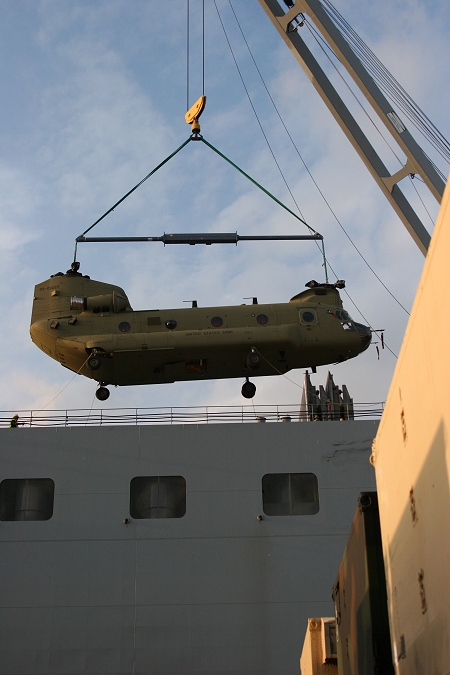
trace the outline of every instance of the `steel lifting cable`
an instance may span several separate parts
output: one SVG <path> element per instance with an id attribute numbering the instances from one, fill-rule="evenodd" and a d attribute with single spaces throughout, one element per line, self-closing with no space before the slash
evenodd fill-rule
<path id="1" fill-rule="evenodd" d="M 190 72 L 189 74 L 190 55 L 189 51 L 190 43 L 190 22 L 189 24 L 190 17 L 190 13 L 189 0 L 187 0 L 187 9 L 186 26 L 187 30 L 186 45 L 186 110 L 189 110 L 189 78 Z"/>
<path id="2" fill-rule="evenodd" d="M 228 45 L 234 62 L 251 107 L 259 125 L 261 131 L 271 154 L 281 176 L 291 197 L 301 216 L 303 216 L 302 212 L 286 179 L 280 166 L 259 118 L 251 98 L 238 64 L 229 39 L 219 10 L 216 1 L 214 0 L 215 7 Z M 324 241 L 322 240 L 321 246 L 316 244 L 321 250 L 326 283 L 328 283 L 327 258 L 326 258 Z M 229 3 L 245 41 L 246 41 L 230 0 Z M 301 221 L 306 224 L 304 220 Z"/>
<path id="3" fill-rule="evenodd" d="M 202 94 L 205 95 L 205 0 L 202 0 Z"/>
<path id="4" fill-rule="evenodd" d="M 259 125 L 261 131 L 268 147 L 271 153 L 275 163 L 289 193 L 301 216 L 303 216 L 301 209 L 297 203 L 278 162 L 263 127 L 250 96 L 249 92 L 238 64 L 224 25 L 221 15 L 217 6 L 216 0 L 214 0 L 215 7 L 229 48 L 234 62 L 251 107 Z M 239 27 L 240 26 L 230 0 L 230 5 Z"/>
<path id="5" fill-rule="evenodd" d="M 200 134 L 196 133 L 189 137 L 189 138 L 130 190 L 89 227 L 83 233 L 77 237 L 75 245 L 75 252 L 74 263 L 76 260 L 77 244 L 85 241 L 85 235 L 90 231 L 149 178 L 154 174 L 191 141 L 201 141 L 234 168 L 291 215 L 300 222 L 306 226 L 311 233 L 321 239 L 322 247 L 322 251 L 326 276 L 327 276 L 327 263 L 323 241 L 323 237 L 306 222 L 276 197 L 219 150 L 205 139 Z"/>
<path id="6" fill-rule="evenodd" d="M 215 152 L 229 163 L 250 181 L 266 194 L 274 201 L 294 217 L 306 226 L 312 234 L 319 234 L 318 232 L 309 226 L 305 220 L 301 218 L 296 214 L 261 185 L 217 149 L 203 138 L 201 138 L 202 141 Z M 328 275 L 327 258 L 326 258 L 324 241 L 322 236 L 321 244 L 316 243 L 321 249 L 326 282 L 328 284 Z"/>
<path id="7" fill-rule="evenodd" d="M 186 30 L 186 110 L 190 109 L 189 100 L 190 72 L 190 0 L 187 0 Z M 205 95 L 205 0 L 202 0 L 202 94 Z"/>
<path id="8" fill-rule="evenodd" d="M 80 367 L 75 373 L 72 377 L 62 389 L 44 406 L 40 410 L 34 411 L 37 412 L 41 412 L 46 408 L 63 393 L 63 392 L 72 382 L 75 378 L 80 372 L 87 362 L 90 356 L 89 354 L 86 359 Z M 92 406 L 91 404 L 91 408 L 92 410 Z"/>
<path id="9" fill-rule="evenodd" d="M 403 310 L 409 315 L 408 311 L 392 293 L 376 273 L 354 243 L 348 234 L 330 205 L 310 171 L 297 147 L 282 118 L 265 82 L 260 70 L 252 53 L 236 14 L 233 7 L 231 0 L 228 0 L 238 26 L 256 69 L 274 108 L 292 144 L 314 184 L 333 216 L 336 220 L 357 252 L 374 275 L 385 289 Z M 216 5 L 218 15 L 234 60 L 253 110 L 267 142 L 267 138 L 263 130 L 243 79 L 235 58 L 218 9 Z M 345 291 L 346 295 L 362 317 L 367 325 L 371 326 L 367 319 L 346 290 Z M 333 274 L 338 278 L 334 270 L 325 255 L 324 247 L 322 251 L 324 258 L 324 265 L 329 267 Z M 397 356 L 384 341 L 385 346 L 396 359 Z M 284 180 L 285 180 L 277 161 L 273 158 Z M 372 329 L 375 334 L 380 337 L 376 331 Z M 297 208 L 299 208 L 294 198 L 293 198 Z"/>
<path id="10" fill-rule="evenodd" d="M 384 91 L 392 96 L 410 120 L 435 148 L 446 161 L 450 162 L 450 145 L 447 140 L 378 58 L 345 19 L 332 4 L 329 0 L 323 0 L 322 4 L 328 15 L 342 33 L 360 59 L 365 65 L 374 79 Z"/>
<path id="11" fill-rule="evenodd" d="M 355 100 L 376 130 L 396 158 L 402 167 L 403 163 L 395 151 L 374 121 L 361 102 L 333 61 L 328 53 L 329 52 L 339 61 L 334 52 L 323 37 L 315 27 L 314 25 L 310 23 L 306 17 L 303 22 L 306 26 L 324 54 L 334 69 Z M 444 182 L 446 182 L 446 177 L 429 156 L 425 153 L 425 155 Z M 434 226 L 434 221 L 431 217 L 424 204 L 425 209 Z M 424 203 L 418 194 L 420 200 Z"/>
<path id="12" fill-rule="evenodd" d="M 324 243 L 322 235 L 308 225 L 306 221 L 291 210 L 271 193 L 220 151 L 207 141 L 198 133 L 194 133 L 173 152 L 151 171 L 89 227 L 83 233 L 77 237 L 75 244 L 74 257 L 76 263 L 77 247 L 78 243 L 85 240 L 84 237 L 90 231 L 139 187 L 171 159 L 191 141 L 201 141 L 232 166 L 263 192 L 300 222 L 306 226 L 311 233 L 319 236 L 321 240 L 321 249 L 325 274 L 326 282 L 328 282 L 327 262 Z M 190 13 L 189 0 L 187 0 L 187 12 L 186 23 L 187 27 L 186 50 L 186 75 L 187 107 L 189 107 L 189 65 L 190 57 L 189 53 L 190 33 Z M 203 0 L 202 3 L 202 84 L 203 96 L 205 89 L 205 9 Z M 288 189 L 300 213 L 301 212 L 277 162 L 261 124 L 260 125 L 261 129 L 265 137 L 277 165 Z M 245 84 L 241 74 L 241 79 L 245 88 Z M 220 14 L 216 4 L 217 11 L 221 20 Z M 225 36 L 227 36 L 224 28 Z"/>
<path id="13" fill-rule="evenodd" d="M 309 231 L 313 234 L 320 234 L 309 226 L 305 220 L 300 217 L 279 200 L 271 193 L 255 180 L 248 174 L 211 144 L 202 137 L 198 138 L 200 140 L 237 170 L 262 191 L 266 194 L 274 201 L 293 216 L 295 218 L 307 227 Z"/>
<path id="14" fill-rule="evenodd" d="M 74 258 L 74 262 L 76 261 L 77 245 L 78 240 L 90 231 L 129 196 L 149 178 L 163 166 L 193 139 L 190 137 L 172 153 L 165 159 L 130 190 L 119 200 L 99 218 L 78 237 L 75 244 Z"/>
<path id="15" fill-rule="evenodd" d="M 403 166 L 403 163 L 380 129 L 365 108 L 351 87 L 328 54 L 324 47 L 325 47 L 335 56 L 333 51 L 325 40 L 313 25 L 312 26 L 305 16 L 304 23 L 333 68 L 368 119 L 391 151 L 401 166 Z M 412 181 L 414 175 L 410 174 L 410 182 L 418 197 L 433 226 L 435 223 L 416 187 Z M 445 182 L 445 177 L 432 161 L 430 160 L 436 170 Z M 371 266 L 365 261 L 369 267 Z M 384 285 L 382 281 L 379 282 Z M 346 234 L 344 228 L 342 228 Z M 375 272 L 373 273 L 377 276 Z"/>
<path id="16" fill-rule="evenodd" d="M 330 205 L 310 171 L 304 160 L 283 120 L 272 96 L 271 95 L 249 46 L 231 2 L 230 0 L 229 3 L 244 41 L 260 78 L 272 104 L 291 142 L 302 162 L 306 170 L 322 198 L 333 216 L 357 252 L 370 270 L 385 289 L 403 310 L 409 315 L 409 313 L 406 309 L 392 293 L 373 269 L 360 251 L 347 232 Z M 327 259 L 328 266 L 332 269 L 329 263 Z M 298 206 L 294 199 L 294 201 L 298 209 Z M 332 270 L 334 275 L 336 273 Z M 276 163 L 278 168 L 278 163 Z"/>
<path id="17" fill-rule="evenodd" d="M 343 82 L 376 129 L 395 156 L 399 159 L 395 152 L 365 109 L 349 85 L 327 53 L 324 48 L 339 60 L 335 53 L 327 42 L 315 27 L 305 18 L 302 25 L 306 25 L 308 29 L 314 37 Z M 418 126 L 407 112 L 399 101 L 397 93 L 391 88 L 387 86 L 383 87 L 379 77 L 378 79 L 365 59 L 361 55 L 353 43 L 351 46 L 355 53 L 365 65 L 368 71 L 379 85 L 381 90 L 388 96 L 397 101 L 398 105 L 405 113 L 410 120 L 422 134 L 435 148 L 447 162 L 450 161 L 446 156 L 437 147 L 435 142 L 421 129 Z M 432 159 L 425 153 L 425 155 L 445 183 L 447 178 Z M 383 67 L 383 63 L 379 62 Z M 441 135 L 445 142 L 445 138 Z M 377 57 L 373 55 L 375 59 Z M 408 96 L 406 92 L 404 93 Z"/>
<path id="18" fill-rule="evenodd" d="M 448 161 L 450 157 L 450 145 L 444 137 L 384 65 L 365 43 L 329 0 L 323 0 L 325 10 L 350 44 L 355 52 L 381 87 L 385 87 L 384 91 L 389 91 L 408 116 L 411 121 L 423 127 L 422 133 L 429 136 L 428 141 L 438 143 L 440 149 L 435 146 Z"/>

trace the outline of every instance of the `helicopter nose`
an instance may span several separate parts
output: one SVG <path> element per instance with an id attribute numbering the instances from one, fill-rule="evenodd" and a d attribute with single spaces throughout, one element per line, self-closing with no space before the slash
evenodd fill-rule
<path id="1" fill-rule="evenodd" d="M 362 325 L 364 324 L 355 323 L 355 326 L 360 336 L 362 344 L 362 351 L 364 351 L 368 348 L 371 343 L 372 339 L 372 335 L 371 331 L 369 327 Z"/>

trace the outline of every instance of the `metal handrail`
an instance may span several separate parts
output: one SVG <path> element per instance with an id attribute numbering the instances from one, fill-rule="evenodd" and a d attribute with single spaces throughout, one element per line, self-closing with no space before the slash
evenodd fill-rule
<path id="1" fill-rule="evenodd" d="M 19 424 L 25 427 L 115 426 L 121 425 L 184 424 L 234 423 L 320 421 L 339 421 L 340 415 L 333 413 L 319 418 L 311 412 L 300 410 L 299 404 L 285 405 L 206 406 L 186 407 L 117 408 L 83 409 L 40 411 L 29 410 L 7 411 L 0 411 L 0 427 L 7 427 L 14 413 L 19 414 Z M 380 419 L 384 408 L 384 402 L 352 403 L 352 416 L 348 414 L 341 416 L 344 421 L 355 419 Z"/>

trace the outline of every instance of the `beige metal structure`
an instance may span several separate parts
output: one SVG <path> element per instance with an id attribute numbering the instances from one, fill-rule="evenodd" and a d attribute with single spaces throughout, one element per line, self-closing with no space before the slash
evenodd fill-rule
<path id="1" fill-rule="evenodd" d="M 336 623 L 334 617 L 321 618 L 309 618 L 302 651 L 300 659 L 300 675 L 338 675 L 336 644 Z"/>
<path id="2" fill-rule="evenodd" d="M 449 443 L 450 415 L 448 384 L 450 377 L 450 364 L 448 356 L 448 341 L 450 330 L 450 316 L 446 294 L 450 279 L 449 253 L 450 249 L 450 190 L 447 186 L 443 200 L 385 409 L 374 445 L 372 459 L 376 470 L 392 639 L 396 673 L 403 675 L 423 673 L 445 675 L 450 673 L 450 487 L 450 447 Z"/>

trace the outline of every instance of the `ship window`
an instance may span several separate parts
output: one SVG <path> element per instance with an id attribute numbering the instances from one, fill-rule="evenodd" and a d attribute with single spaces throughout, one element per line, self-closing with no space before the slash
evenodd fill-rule
<path id="1" fill-rule="evenodd" d="M 301 515 L 311 515 L 316 514 L 319 510 L 318 482 L 316 475 L 312 473 L 284 473 L 282 474 L 266 474 L 262 479 L 263 506 L 264 514 L 272 516 Z"/>
<path id="2" fill-rule="evenodd" d="M 130 486 L 130 515 L 136 519 L 171 518 L 180 518 L 184 516 L 186 512 L 186 480 L 181 476 L 143 476 L 132 478 Z"/>
<path id="3" fill-rule="evenodd" d="M 5 479 L 0 484 L 0 520 L 5 521 L 27 521 L 48 520 L 53 516 L 54 493 L 55 484 L 53 480 L 49 478 L 31 478 L 27 479 Z"/>

